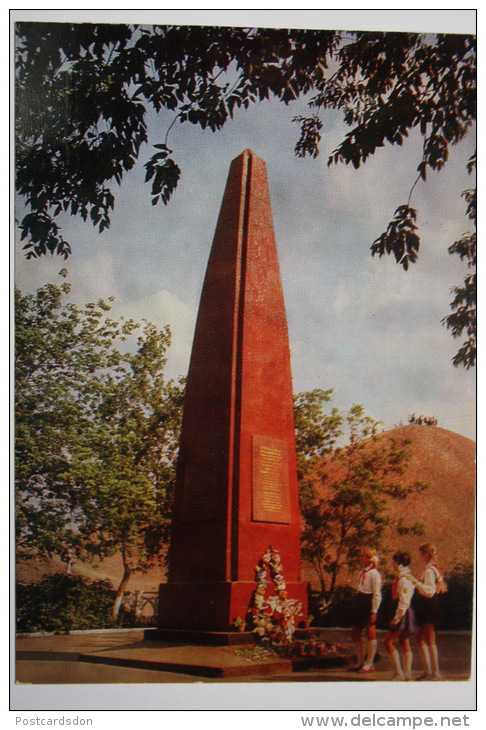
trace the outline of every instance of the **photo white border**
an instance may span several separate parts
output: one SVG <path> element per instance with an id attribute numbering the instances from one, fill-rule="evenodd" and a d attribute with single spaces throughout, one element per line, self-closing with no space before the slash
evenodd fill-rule
<path id="1" fill-rule="evenodd" d="M 313 715 L 378 712 L 384 715 L 393 711 L 430 714 L 434 712 L 460 714 L 474 712 L 476 705 L 476 668 L 474 663 L 471 682 L 410 685 L 385 683 L 288 683 L 222 684 L 104 685 L 14 685 L 13 667 L 10 676 L 10 710 L 20 714 L 50 711 L 94 715 L 100 711 L 108 711 L 116 717 L 120 711 L 163 711 L 172 717 L 172 711 L 179 713 L 173 718 L 176 723 L 180 715 L 197 711 L 218 711 L 210 720 L 214 727 L 223 727 L 228 720 L 234 725 L 234 718 L 226 717 L 227 712 L 244 711 L 243 721 L 257 728 L 277 721 L 280 728 L 301 726 L 300 715 Z M 205 25 L 335 28 L 346 29 L 476 33 L 476 9 L 438 9 L 426 10 L 378 9 L 288 10 L 247 10 L 71 9 L 10 9 L 10 33 L 14 23 L 21 20 L 72 22 L 124 22 Z M 478 501 L 478 514 L 483 514 L 482 501 Z M 127 719 L 131 725 L 135 719 L 131 714 Z M 485 715 L 475 713 L 475 721 Z M 103 725 L 109 720 L 103 712 Z"/>

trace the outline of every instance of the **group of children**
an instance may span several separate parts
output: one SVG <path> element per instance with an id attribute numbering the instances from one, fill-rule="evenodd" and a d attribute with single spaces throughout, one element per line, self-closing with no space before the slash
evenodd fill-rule
<path id="1" fill-rule="evenodd" d="M 405 552 L 398 552 L 393 555 L 393 565 L 396 576 L 391 590 L 396 608 L 385 639 L 385 646 L 393 668 L 392 681 L 412 680 L 412 662 L 413 656 L 409 636 L 414 632 L 424 670 L 417 680 L 440 680 L 438 653 L 435 632 L 438 608 L 438 596 L 444 589 L 443 577 L 437 565 L 437 549 L 427 542 L 419 547 L 419 554 L 424 566 L 420 581 L 410 571 L 411 556 Z M 361 551 L 360 560 L 362 567 L 359 578 L 355 614 L 352 630 L 352 639 L 356 650 L 357 662 L 350 670 L 364 674 L 374 672 L 374 661 L 377 650 L 376 619 L 381 600 L 381 575 L 378 569 L 378 557 L 375 549 L 367 548 Z M 367 640 L 366 649 L 362 641 L 363 631 Z M 397 641 L 401 651 L 401 658 L 396 646 Z"/>

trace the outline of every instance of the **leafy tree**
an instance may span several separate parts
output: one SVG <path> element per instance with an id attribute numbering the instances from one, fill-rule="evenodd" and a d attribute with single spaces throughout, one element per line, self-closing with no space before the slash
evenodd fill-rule
<path id="1" fill-rule="evenodd" d="M 101 300 L 81 308 L 62 299 L 70 292 L 70 285 L 64 281 L 60 286 L 48 284 L 33 294 L 16 293 L 16 347 L 15 460 L 17 545 L 19 550 L 34 549 L 46 556 L 58 555 L 68 564 L 75 558 L 87 559 L 121 553 L 124 572 L 115 602 L 115 614 L 132 571 L 145 568 L 161 554 L 169 521 L 183 392 L 181 383 L 166 382 L 163 375 L 170 335 L 168 328 L 160 331 L 146 322 L 136 342 L 135 352 L 129 351 L 130 340 L 141 327 L 130 320 L 117 322 L 108 317 L 110 306 Z"/>
<path id="2" fill-rule="evenodd" d="M 350 130 L 328 159 L 329 164 L 346 163 L 357 168 L 386 144 L 399 145 L 416 128 L 423 137 L 422 155 L 417 161 L 418 180 L 426 180 L 428 171 L 441 171 L 448 160 L 449 147 L 462 140 L 476 119 L 475 38 L 464 35 L 269 29 L 68 24 L 22 22 L 17 25 L 17 189 L 28 207 L 20 226 L 28 259 L 53 251 L 67 257 L 71 250 L 56 219 L 65 212 L 90 220 L 101 232 L 109 226 L 115 196 L 110 185 L 121 182 L 124 173 L 133 167 L 143 144 L 148 141 L 146 116 L 150 110 L 166 113 L 166 136 L 154 145 L 155 152 L 146 165 L 146 181 L 151 183 L 152 203 L 168 202 L 182 174 L 167 141 L 173 123 L 188 123 L 215 131 L 221 129 L 237 110 L 272 96 L 286 105 L 303 95 L 310 95 L 310 116 L 295 116 L 301 134 L 294 149 L 299 156 L 318 156 L 323 124 L 320 114 L 329 109 L 340 110 Z M 406 202 L 399 206 L 385 232 L 371 244 L 372 255 L 391 255 L 406 269 L 417 260 L 420 245 L 416 209 L 410 205 L 414 184 Z M 454 362 L 468 366 L 474 361 L 474 339 L 470 337 L 464 356 L 459 353 Z M 456 336 L 463 330 L 448 322 Z M 471 316 L 465 328 L 476 326 Z M 453 309 L 461 308 L 461 302 L 454 300 Z M 469 298 L 475 281 L 471 277 Z M 472 268 L 474 259 L 466 257 Z"/>
<path id="3" fill-rule="evenodd" d="M 461 261 L 466 261 L 469 272 L 464 279 L 463 286 L 453 287 L 454 299 L 450 307 L 454 311 L 443 320 L 455 338 L 461 337 L 466 333 L 467 339 L 454 357 L 453 361 L 455 365 L 461 364 L 468 369 L 476 364 L 476 231 L 464 233 L 465 234 L 449 248 L 449 252 L 460 257 Z M 476 227 L 476 189 L 464 190 L 463 196 L 467 203 L 467 214 Z M 475 157 L 470 163 L 470 172 L 475 166 Z"/>
<path id="4" fill-rule="evenodd" d="M 426 487 L 422 482 L 408 483 L 404 475 L 409 459 L 407 449 L 409 440 L 387 437 L 378 433 L 379 423 L 364 413 L 363 406 L 353 405 L 346 414 L 335 413 L 330 425 L 331 433 L 327 440 L 332 443 L 331 449 L 319 453 L 304 473 L 300 485 L 300 496 L 303 524 L 301 545 L 303 558 L 314 570 L 319 580 L 322 592 L 332 601 L 340 572 L 344 565 L 355 566 L 358 562 L 360 550 L 364 544 L 379 545 L 385 527 L 394 526 L 402 534 L 408 533 L 423 534 L 423 524 L 406 525 L 403 520 L 393 520 L 389 512 L 389 505 L 396 500 L 404 500 L 411 494 Z M 347 444 L 336 446 L 336 439 L 343 436 L 347 430 Z M 301 393 L 300 398 L 305 400 L 306 395 Z"/>
<path id="5" fill-rule="evenodd" d="M 323 413 L 323 403 L 331 401 L 332 390 L 323 391 L 319 388 L 312 391 L 304 392 L 294 396 L 294 416 L 299 482 L 322 455 L 330 452 L 336 440 L 341 435 L 340 428 L 343 419 L 334 407 L 330 416 Z"/>

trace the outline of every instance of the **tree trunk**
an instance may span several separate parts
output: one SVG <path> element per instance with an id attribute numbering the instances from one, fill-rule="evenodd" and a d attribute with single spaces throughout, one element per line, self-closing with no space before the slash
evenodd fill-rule
<path id="1" fill-rule="evenodd" d="M 316 571 L 320 585 L 322 595 L 323 594 L 325 594 L 326 590 L 326 584 L 327 580 L 319 562 L 319 561 L 316 560 L 315 564 L 314 562 L 314 567 Z"/>
<path id="2" fill-rule="evenodd" d="M 112 611 L 113 618 L 115 622 L 117 621 L 120 608 L 122 602 L 123 594 L 126 589 L 128 583 L 132 573 L 132 568 L 128 560 L 124 560 L 123 564 L 124 568 L 124 573 L 121 581 L 118 588 L 115 599 Z"/>
<path id="3" fill-rule="evenodd" d="M 341 566 L 339 562 L 341 554 L 341 550 L 342 544 L 340 544 L 338 548 L 337 554 L 336 561 L 331 574 L 329 593 L 331 597 L 334 595 L 336 589 L 337 579 Z"/>
<path id="4" fill-rule="evenodd" d="M 336 585 L 337 573 L 337 569 L 334 569 L 331 576 L 331 580 L 329 592 L 330 596 L 333 596 L 335 591 Z"/>
<path id="5" fill-rule="evenodd" d="M 331 576 L 330 589 L 330 593 L 331 597 L 333 596 L 336 588 L 337 579 L 341 566 L 340 561 L 347 532 L 346 527 L 344 523 L 344 519 L 345 507 L 343 507 L 343 513 L 341 519 L 341 523 L 340 538 L 337 549 L 336 556 L 335 565 L 332 572 Z"/>

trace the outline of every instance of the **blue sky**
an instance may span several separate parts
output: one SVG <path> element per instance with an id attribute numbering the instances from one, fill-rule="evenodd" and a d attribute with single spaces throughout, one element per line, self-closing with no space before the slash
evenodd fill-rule
<path id="1" fill-rule="evenodd" d="M 291 117 L 307 110 L 304 101 L 287 106 L 268 101 L 240 114 L 216 134 L 187 125 L 174 124 L 168 141 L 183 172 L 179 186 L 168 206 L 151 206 L 149 185 L 145 184 L 143 162 L 152 155 L 151 145 L 163 141 L 173 115 L 165 114 L 150 119 L 150 141 L 136 167 L 115 190 L 116 202 L 110 230 L 100 235 L 89 225 L 68 217 L 61 221 L 65 238 L 72 243 L 73 253 L 66 264 L 57 257 L 27 262 L 17 247 L 15 281 L 22 290 L 31 290 L 55 278 L 62 266 L 68 267 L 74 298 L 80 302 L 115 296 L 114 314 L 148 319 L 161 326 L 170 323 L 174 335 L 167 372 L 173 377 L 186 372 L 201 287 L 230 162 L 247 146 L 266 161 L 289 327 L 294 391 L 334 388 L 333 405 L 345 409 L 358 402 L 387 428 L 406 420 L 410 413 L 436 416 L 441 426 L 475 439 L 475 372 L 453 367 L 451 360 L 459 346 L 440 322 L 449 312 L 450 288 L 461 283 L 466 270 L 459 260 L 448 255 L 446 248 L 470 228 L 461 192 L 472 184 L 465 165 L 475 146 L 474 131 L 452 151 L 445 171 L 416 186 L 411 204 L 418 209 L 422 246 L 419 261 L 406 273 L 389 259 L 372 259 L 370 244 L 382 233 L 397 207 L 407 201 L 420 159 L 421 139 L 414 135 L 400 148 L 383 148 L 358 171 L 343 165 L 327 167 L 327 158 L 347 131 L 337 114 L 325 112 L 321 154 L 316 160 L 295 158 L 293 150 L 299 132 Z"/>

